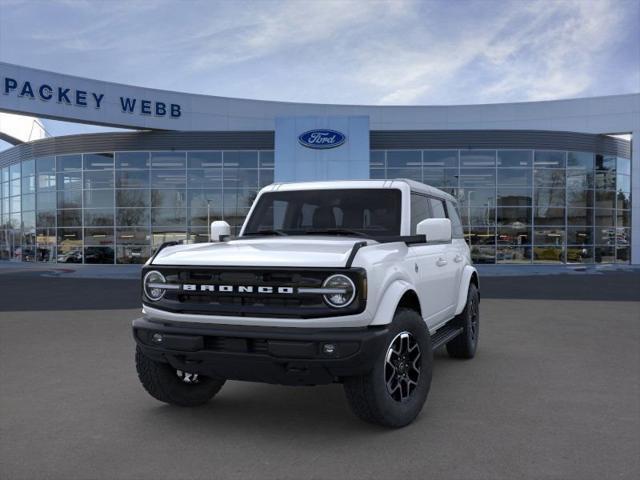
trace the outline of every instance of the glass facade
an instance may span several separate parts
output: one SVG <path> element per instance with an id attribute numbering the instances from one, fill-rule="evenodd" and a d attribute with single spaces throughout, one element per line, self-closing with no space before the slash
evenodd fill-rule
<path id="1" fill-rule="evenodd" d="M 231 224 L 233 232 L 237 233 L 259 188 L 273 182 L 274 151 L 235 151 L 195 151 L 107 152 L 63 155 L 31 159 L 0 169 L 0 259 L 33 262 L 88 263 L 143 263 L 161 243 L 174 240 L 208 241 L 208 226 L 212 220 L 224 219 Z"/>
<path id="2" fill-rule="evenodd" d="M 533 150 L 452 149 L 448 150 L 375 150 L 371 152 L 370 178 L 410 178 L 444 190 L 458 198 L 466 239 L 470 246 L 474 262 L 493 264 L 553 263 L 630 263 L 631 209 L 631 160 L 624 158 L 599 155 L 588 152 Z"/>
<path id="3" fill-rule="evenodd" d="M 0 259 L 36 262 L 85 263 L 143 263 L 162 242 L 174 240 L 207 241 L 210 221 L 223 219 L 229 222 L 237 233 L 260 187 L 274 182 L 274 151 L 227 151 L 141 151 L 70 154 L 30 159 L 0 169 Z M 370 175 L 374 179 L 409 178 L 440 188 L 458 197 L 465 235 L 476 263 L 520 264 L 530 263 L 630 263 L 631 209 L 631 160 L 585 152 L 546 150 L 462 149 L 426 150 L 375 150 L 371 152 Z"/>

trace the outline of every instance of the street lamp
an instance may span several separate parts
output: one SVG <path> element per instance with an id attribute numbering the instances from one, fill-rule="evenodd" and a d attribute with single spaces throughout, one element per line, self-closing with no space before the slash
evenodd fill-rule
<path id="1" fill-rule="evenodd" d="M 471 204 L 470 206 L 471 199 L 471 195 L 476 192 L 468 190 L 470 191 L 466 192 L 468 193 L 467 202 L 467 219 L 469 224 L 468 226 L 469 230 L 468 231 L 469 241 L 471 241 Z"/>

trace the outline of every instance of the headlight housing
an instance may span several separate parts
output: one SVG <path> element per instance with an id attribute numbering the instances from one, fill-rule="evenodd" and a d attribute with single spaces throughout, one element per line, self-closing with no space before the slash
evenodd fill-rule
<path id="1" fill-rule="evenodd" d="M 326 279 L 323 284 L 323 289 L 327 291 L 323 295 L 324 301 L 329 305 L 335 308 L 341 308 L 346 307 L 352 303 L 356 295 L 356 288 L 352 280 L 348 276 L 341 274 L 335 274 Z"/>
<path id="2" fill-rule="evenodd" d="M 166 278 L 159 272 L 154 270 L 149 272 L 144 276 L 143 283 L 143 290 L 145 295 L 149 300 L 154 301 L 159 301 L 165 295 L 166 289 L 161 286 L 166 284 Z"/>

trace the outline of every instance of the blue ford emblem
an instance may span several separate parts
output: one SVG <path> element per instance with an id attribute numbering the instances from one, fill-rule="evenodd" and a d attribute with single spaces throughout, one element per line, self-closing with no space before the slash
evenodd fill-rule
<path id="1" fill-rule="evenodd" d="M 329 129 L 315 129 L 303 133 L 298 137 L 300 144 L 308 148 L 319 149 L 328 149 L 337 147 L 345 143 L 346 139 L 345 135 L 337 131 Z"/>

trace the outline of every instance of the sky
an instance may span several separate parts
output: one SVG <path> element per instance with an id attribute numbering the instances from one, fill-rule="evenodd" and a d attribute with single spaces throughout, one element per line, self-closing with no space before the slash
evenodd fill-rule
<path id="1" fill-rule="evenodd" d="M 546 1 L 524 0 L 446 0 L 442 1 L 384 0 L 355 1 L 345 0 L 243 1 L 95 0 L 0 0 L 0 61 L 81 76 L 162 89 L 223 96 L 299 102 L 386 105 L 444 105 L 546 100 L 640 92 L 640 0 L 568 0 Z M 47 128 L 53 135 L 106 129 L 46 121 Z"/>

